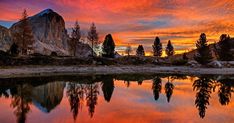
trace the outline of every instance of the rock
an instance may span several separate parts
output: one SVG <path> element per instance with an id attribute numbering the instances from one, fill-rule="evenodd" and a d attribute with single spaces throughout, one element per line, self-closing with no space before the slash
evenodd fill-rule
<path id="1" fill-rule="evenodd" d="M 197 61 L 193 60 L 192 60 L 187 63 L 187 64 L 192 67 L 200 67 L 201 66 Z"/>
<path id="2" fill-rule="evenodd" d="M 75 53 L 76 56 L 81 58 L 86 57 L 92 56 L 92 48 L 87 44 L 86 44 L 79 42 L 76 49 L 76 55 Z M 94 56 L 96 56 L 96 54 L 94 51 Z"/>
<path id="3" fill-rule="evenodd" d="M 215 60 L 211 62 L 208 64 L 208 66 L 216 68 L 221 68 L 222 66 L 222 65 L 219 61 Z"/>
<path id="4" fill-rule="evenodd" d="M 63 18 L 57 13 L 50 9 L 47 9 L 35 15 L 28 18 L 30 26 L 31 26 L 33 35 L 35 41 L 33 45 L 34 51 L 35 52 L 47 55 L 50 55 L 52 51 L 53 52 L 57 52 L 60 55 L 69 55 L 67 42 L 69 38 L 67 34 L 67 32 L 65 28 L 65 23 Z M 20 21 L 16 23 L 12 25 L 12 26 L 10 29 L 11 33 L 14 33 L 18 31 L 21 23 Z"/>
<path id="5" fill-rule="evenodd" d="M 65 23 L 63 18 L 57 13 L 50 9 L 47 9 L 35 15 L 28 18 L 30 26 L 31 26 L 34 39 L 33 47 L 34 53 L 39 53 L 45 55 L 49 55 L 53 52 L 55 52 L 59 55 L 63 55 L 62 56 L 71 54 L 69 51 L 68 47 L 68 43 L 69 37 L 65 28 Z M 13 33 L 17 32 L 19 31 L 21 22 L 19 21 L 12 25 L 10 29 L 0 26 L 0 50 L 6 51 L 9 50 L 10 46 L 13 42 L 13 38 L 12 37 Z M 92 52 L 92 48 L 87 44 L 80 43 L 79 45 L 78 43 L 77 49 L 76 56 L 81 57 L 86 57 L 91 56 Z"/>
<path id="6" fill-rule="evenodd" d="M 115 52 L 115 56 L 113 57 L 118 58 L 123 57 L 117 52 Z"/>
<path id="7" fill-rule="evenodd" d="M 0 50 L 5 51 L 5 52 L 10 49 L 10 47 L 13 42 L 12 40 L 10 31 L 6 28 L 0 25 Z"/>

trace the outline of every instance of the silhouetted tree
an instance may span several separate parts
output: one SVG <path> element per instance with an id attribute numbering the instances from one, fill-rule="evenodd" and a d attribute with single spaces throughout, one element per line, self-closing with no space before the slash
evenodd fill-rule
<path id="1" fill-rule="evenodd" d="M 220 37 L 220 39 L 218 43 L 219 44 L 216 44 L 214 45 L 217 53 L 218 54 L 218 58 L 223 61 L 229 61 L 233 60 L 233 53 L 231 51 L 231 47 L 232 49 L 230 42 L 230 36 L 226 34 L 222 34 Z"/>
<path id="2" fill-rule="evenodd" d="M 98 97 L 99 91 L 99 87 L 97 83 L 92 83 L 94 84 L 90 84 L 87 86 L 86 99 L 86 104 L 87 104 L 90 116 L 91 117 L 93 117 L 93 115 L 95 111 L 95 107 L 97 104 Z"/>
<path id="3" fill-rule="evenodd" d="M 72 32 L 70 42 L 69 41 L 70 49 L 71 51 L 73 56 L 77 55 L 76 54 L 77 46 L 80 40 L 81 36 L 80 27 L 78 21 L 76 21 L 74 27 L 73 29 L 72 27 Z"/>
<path id="4" fill-rule="evenodd" d="M 82 103 L 84 99 L 85 89 L 82 85 L 83 84 L 69 83 L 68 86 L 67 90 L 67 94 L 70 105 L 71 111 L 73 114 L 73 118 L 75 121 L 79 112 L 79 110 L 82 106 Z"/>
<path id="5" fill-rule="evenodd" d="M 158 100 L 159 96 L 160 92 L 161 94 L 162 85 L 162 81 L 160 77 L 156 77 L 153 79 L 152 88 L 155 101 L 156 100 Z"/>
<path id="6" fill-rule="evenodd" d="M 197 49 L 197 53 L 194 57 L 195 60 L 199 63 L 203 65 L 204 65 L 211 62 L 213 58 L 212 55 L 212 54 L 207 43 L 209 41 L 207 41 L 205 33 L 203 33 L 200 35 L 200 39 L 197 41 L 196 45 Z"/>
<path id="7" fill-rule="evenodd" d="M 132 47 L 128 44 L 128 45 L 125 50 L 125 53 L 129 56 L 132 51 Z"/>
<path id="8" fill-rule="evenodd" d="M 107 34 L 109 35 L 106 35 L 105 40 L 104 40 L 102 48 L 103 52 L 103 56 L 105 57 L 114 58 L 115 54 L 115 44 L 111 34 Z"/>
<path id="9" fill-rule="evenodd" d="M 97 40 L 99 39 L 95 24 L 93 23 L 92 22 L 90 29 L 88 33 L 88 37 L 87 37 L 90 42 L 91 42 L 92 50 L 93 48 L 92 53 L 92 58 L 94 55 L 94 47 L 98 45 L 99 41 Z"/>
<path id="10" fill-rule="evenodd" d="M 231 94 L 233 90 L 232 89 L 232 85 L 231 85 L 233 82 L 233 80 L 229 79 L 222 79 L 224 80 L 220 80 L 221 86 L 219 89 L 218 93 L 219 97 L 219 101 L 221 105 L 228 105 L 230 101 L 231 97 Z"/>
<path id="11" fill-rule="evenodd" d="M 136 55 L 139 56 L 145 56 L 145 52 L 143 46 L 144 45 L 139 45 L 136 51 Z"/>
<path id="12" fill-rule="evenodd" d="M 110 76 L 105 77 L 102 81 L 102 89 L 104 97 L 107 102 L 110 102 L 114 89 L 114 82 L 112 77 Z"/>
<path id="13" fill-rule="evenodd" d="M 200 78 L 194 81 L 193 86 L 193 90 L 196 90 L 197 91 L 195 103 L 196 107 L 198 108 L 200 117 L 203 118 L 205 117 L 206 109 L 207 109 L 207 105 L 209 105 L 209 101 L 211 93 L 212 93 L 213 87 L 213 83 L 209 78 L 205 77 L 200 77 Z"/>
<path id="14" fill-rule="evenodd" d="M 10 48 L 10 54 L 16 56 L 19 54 L 19 48 L 17 44 L 15 43 L 13 43 Z"/>
<path id="15" fill-rule="evenodd" d="M 171 97 L 173 93 L 174 85 L 169 81 L 169 77 L 168 76 L 168 81 L 165 85 L 165 92 L 167 97 L 167 101 L 170 102 Z"/>
<path id="16" fill-rule="evenodd" d="M 32 52 L 32 46 L 34 41 L 34 37 L 33 36 L 31 27 L 29 23 L 27 12 L 25 9 L 22 14 L 22 18 L 20 20 L 19 29 L 18 31 L 13 33 L 14 41 L 20 48 L 21 49 L 21 53 L 24 55 L 25 55 L 29 52 L 28 51 Z"/>
<path id="17" fill-rule="evenodd" d="M 174 48 L 170 40 L 169 40 L 165 51 L 168 57 L 169 56 L 173 56 L 174 54 Z"/>
<path id="18" fill-rule="evenodd" d="M 162 55 L 162 45 L 160 41 L 159 37 L 156 37 L 154 43 L 153 47 L 152 45 L 153 49 L 153 55 L 159 57 Z"/>

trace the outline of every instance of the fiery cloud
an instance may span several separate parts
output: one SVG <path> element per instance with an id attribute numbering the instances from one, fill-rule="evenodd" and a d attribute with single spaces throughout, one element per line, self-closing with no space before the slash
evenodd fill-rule
<path id="1" fill-rule="evenodd" d="M 217 40 L 222 33 L 227 33 L 233 36 L 234 34 L 234 23 L 232 19 L 234 16 L 234 0 L 208 0 L 204 1 L 190 0 L 144 0 L 140 1 L 136 0 L 120 0 L 116 1 L 110 0 L 33 0 L 35 1 L 25 0 L 18 1 L 12 0 L 0 0 L 0 7 L 1 13 L 0 20 L 0 24 L 7 25 L 7 22 L 17 21 L 19 18 L 21 13 L 24 8 L 28 9 L 29 15 L 35 14 L 43 9 L 50 8 L 62 15 L 65 19 L 67 28 L 70 28 L 76 19 L 80 22 L 82 29 L 87 30 L 89 27 L 91 22 L 95 22 L 96 24 L 102 40 L 105 35 L 109 33 L 113 34 L 115 40 L 117 45 L 117 50 L 120 51 L 124 49 L 123 47 L 129 44 L 136 48 L 138 44 L 143 44 L 147 52 L 151 52 L 151 46 L 154 40 L 155 36 L 159 36 L 165 46 L 167 42 L 170 38 L 175 46 L 175 49 L 179 52 L 194 48 L 194 43 L 201 32 L 205 32 L 208 36 L 210 43 Z"/>

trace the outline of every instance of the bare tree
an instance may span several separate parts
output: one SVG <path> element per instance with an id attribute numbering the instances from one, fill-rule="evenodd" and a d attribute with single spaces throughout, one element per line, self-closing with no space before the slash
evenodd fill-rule
<path id="1" fill-rule="evenodd" d="M 128 57 L 132 51 L 132 47 L 128 44 L 128 45 L 125 50 L 125 53 L 128 54 Z"/>

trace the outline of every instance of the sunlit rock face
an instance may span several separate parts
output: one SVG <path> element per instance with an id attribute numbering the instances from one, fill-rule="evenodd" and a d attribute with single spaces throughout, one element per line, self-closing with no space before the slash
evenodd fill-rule
<path id="1" fill-rule="evenodd" d="M 32 32 L 35 40 L 34 45 L 34 52 L 36 52 L 48 55 L 53 51 L 58 53 L 59 54 L 64 55 L 68 55 L 69 54 L 68 50 L 68 46 L 67 42 L 69 38 L 67 34 L 67 32 L 65 28 L 65 23 L 63 18 L 57 13 L 50 9 L 47 9 L 35 15 L 28 18 L 29 19 L 29 23 L 32 29 Z M 22 22 L 18 22 L 14 24 L 13 24 L 11 28 L 10 27 L 11 32 L 17 32 L 18 29 L 19 31 L 19 26 L 21 23 Z"/>
<path id="2" fill-rule="evenodd" d="M 13 42 L 11 38 L 11 35 L 10 31 L 6 28 L 0 25 L 0 50 L 7 51 L 10 47 L 10 46 L 12 43 Z"/>
<path id="3" fill-rule="evenodd" d="M 61 16 L 57 13 L 50 9 L 47 9 L 35 15 L 28 18 L 30 26 L 32 30 L 32 33 L 34 38 L 33 49 L 35 53 L 38 53 L 46 55 L 50 55 L 52 53 L 50 52 L 55 52 L 59 55 L 71 55 L 68 44 L 69 38 L 67 31 L 65 27 L 65 23 L 63 17 Z M 2 26 L 0 26 L 0 50 L 6 51 L 9 50 L 11 44 L 13 43 L 12 36 L 15 32 L 19 32 L 21 23 L 20 21 L 14 24 L 8 29 Z M 92 48 L 87 44 L 79 43 L 77 46 L 76 56 L 81 57 L 86 57 L 91 56 L 92 52 Z"/>
<path id="4" fill-rule="evenodd" d="M 65 83 L 63 82 L 51 82 L 53 83 L 48 83 L 44 85 L 39 86 L 34 88 L 32 92 L 32 99 L 33 103 L 36 107 L 42 111 L 47 113 L 51 111 L 53 109 L 58 105 L 59 105 L 63 97 L 63 92 L 65 87 Z"/>

